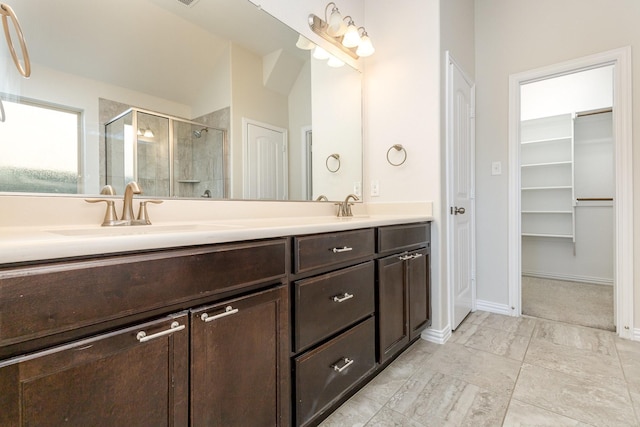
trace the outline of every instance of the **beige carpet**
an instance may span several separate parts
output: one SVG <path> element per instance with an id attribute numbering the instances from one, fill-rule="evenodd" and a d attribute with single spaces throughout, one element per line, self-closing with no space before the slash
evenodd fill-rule
<path id="1" fill-rule="evenodd" d="M 524 315 L 607 330 L 615 331 L 613 315 L 613 286 L 589 284 L 576 282 L 553 280 L 522 276 L 522 311 Z"/>

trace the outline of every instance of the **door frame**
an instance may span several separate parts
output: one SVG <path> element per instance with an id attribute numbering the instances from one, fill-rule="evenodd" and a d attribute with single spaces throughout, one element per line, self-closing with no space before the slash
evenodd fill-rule
<path id="1" fill-rule="evenodd" d="M 470 161 L 470 213 L 471 217 L 470 221 L 471 235 L 470 243 L 471 247 L 470 262 L 471 291 L 472 295 L 471 312 L 476 311 L 476 243 L 475 239 L 476 231 L 475 188 L 475 83 L 455 60 L 449 51 L 446 51 L 446 111 L 445 115 L 446 129 L 446 212 L 444 216 L 444 220 L 446 231 L 447 250 L 446 263 L 446 278 L 447 288 L 449 333 L 453 328 L 454 320 L 454 297 L 453 293 L 454 285 L 453 281 L 454 259 L 454 229 L 453 218 L 448 212 L 449 206 L 453 206 L 453 159 L 452 147 L 454 130 L 453 103 L 453 77 L 452 72 L 454 67 L 461 73 L 465 80 L 469 84 L 471 97 L 470 102 L 472 110 L 470 114 L 471 146 Z"/>
<path id="2" fill-rule="evenodd" d="M 613 64 L 613 119 L 615 162 L 614 254 L 615 320 L 617 333 L 620 337 L 631 339 L 633 335 L 633 289 L 634 285 L 633 248 L 633 228 L 632 117 L 632 69 L 631 46 L 620 48 L 548 66 L 510 75 L 509 80 L 509 176 L 508 263 L 509 303 L 512 316 L 521 316 L 522 297 L 521 286 L 521 216 L 519 120 L 520 116 L 520 85 Z"/>

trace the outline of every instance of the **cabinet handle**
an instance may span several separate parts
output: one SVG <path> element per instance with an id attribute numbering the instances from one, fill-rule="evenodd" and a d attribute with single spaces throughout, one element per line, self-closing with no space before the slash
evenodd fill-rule
<path id="1" fill-rule="evenodd" d="M 413 259 L 419 258 L 423 256 L 423 254 L 421 253 L 415 253 L 410 257 Z"/>
<path id="2" fill-rule="evenodd" d="M 345 301 L 354 297 L 354 295 L 346 292 L 344 294 L 340 295 L 333 296 L 332 299 L 335 302 L 341 303 Z"/>
<path id="3" fill-rule="evenodd" d="M 340 360 L 332 365 L 330 366 L 337 372 L 341 372 L 354 363 L 354 360 L 347 357 L 345 357 Z M 339 363 L 344 361 L 344 365 L 341 367 L 338 366 L 338 362 Z"/>
<path id="4" fill-rule="evenodd" d="M 413 256 L 411 255 L 406 254 L 406 255 L 399 256 L 398 259 L 402 260 L 403 261 L 409 260 L 413 258 Z"/>
<path id="5" fill-rule="evenodd" d="M 202 321 L 208 322 L 237 313 L 240 309 L 235 309 L 231 306 L 227 306 L 224 312 L 210 317 L 207 313 L 204 313 L 200 316 Z"/>
<path id="6" fill-rule="evenodd" d="M 141 343 L 143 343 L 163 336 L 168 335 L 181 330 L 185 329 L 185 325 L 180 325 L 178 321 L 171 322 L 170 329 L 169 329 L 147 336 L 146 331 L 139 331 L 136 336 L 136 339 Z"/>
<path id="7" fill-rule="evenodd" d="M 339 248 L 335 248 L 335 246 L 332 250 L 333 253 L 339 253 L 351 251 L 354 249 L 351 247 L 343 246 L 345 247 Z"/>

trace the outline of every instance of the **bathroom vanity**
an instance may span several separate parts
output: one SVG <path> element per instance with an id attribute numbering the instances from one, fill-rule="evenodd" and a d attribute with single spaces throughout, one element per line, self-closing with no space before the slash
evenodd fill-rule
<path id="1" fill-rule="evenodd" d="M 191 237 L 191 245 L 134 250 L 129 245 L 146 240 L 144 235 L 118 236 L 126 250 L 53 259 L 12 262 L 0 266 L 0 425 L 128 425 L 134 419 L 138 425 L 247 425 L 316 425 L 409 345 L 430 322 L 430 223 L 424 217 L 382 217 L 347 220 L 308 219 L 310 223 L 285 226 L 255 226 L 256 221 L 238 225 L 222 242 L 208 243 L 217 232 L 186 228 L 176 232 L 183 243 Z M 76 244 L 98 239 L 84 236 Z M 170 242 L 173 234 L 165 230 L 165 239 Z M 72 242 L 77 236 L 69 235 L 63 240 Z"/>

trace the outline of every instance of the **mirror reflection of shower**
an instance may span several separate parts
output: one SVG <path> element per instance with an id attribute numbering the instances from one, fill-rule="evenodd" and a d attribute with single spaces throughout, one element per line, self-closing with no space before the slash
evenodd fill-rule
<path id="1" fill-rule="evenodd" d="M 224 198 L 226 194 L 226 131 L 203 124 L 158 113 L 131 108 L 105 124 L 105 183 L 113 186 L 118 194 L 123 194 L 124 188 L 129 181 L 134 180 L 141 186 L 144 195 L 149 197 Z M 144 132 L 135 132 L 141 126 L 153 132 L 154 137 L 145 137 Z"/>
<path id="2" fill-rule="evenodd" d="M 194 130 L 192 133 L 194 137 L 198 139 L 202 137 L 202 133 L 204 132 L 208 132 L 208 128 L 203 128 L 199 130 Z"/>

